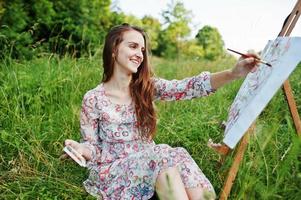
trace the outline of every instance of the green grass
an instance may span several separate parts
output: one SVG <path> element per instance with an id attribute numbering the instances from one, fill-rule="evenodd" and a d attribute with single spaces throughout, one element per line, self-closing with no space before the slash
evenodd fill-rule
<path id="1" fill-rule="evenodd" d="M 86 91 L 96 86 L 101 81 L 101 60 L 97 58 L 75 60 L 67 57 L 61 58 L 54 56 L 33 59 L 32 61 L 16 61 L 8 59 L 0 62 L 0 199 L 94 199 L 83 190 L 82 182 L 87 176 L 88 172 L 71 161 L 62 161 L 58 159 L 62 152 L 63 141 L 68 138 L 79 140 L 79 114 L 82 97 Z M 296 135 L 293 123 L 283 94 L 280 90 L 275 96 L 256 122 L 255 132 L 252 136 L 244 158 L 232 189 L 230 199 L 299 199 L 301 195 L 301 141 Z M 155 139 L 156 143 L 166 143 L 172 146 L 181 146 L 186 148 L 215 187 L 217 193 L 219 193 L 228 170 L 231 165 L 233 154 L 229 156 L 220 168 L 219 163 L 220 156 L 207 147 L 207 142 L 210 137 L 217 142 L 221 141 L 223 137 L 223 131 L 220 127 L 220 123 L 227 118 L 227 109 L 231 104 L 242 81 L 238 81 L 226 86 L 207 98 L 195 99 L 190 101 L 170 102 L 156 102 L 159 118 L 157 135 Z M 169 79 L 176 78 L 178 79 L 197 74 L 202 71 L 207 70 L 213 72 L 232 67 L 235 61 L 229 58 L 213 62 L 203 61 L 165 60 L 153 57 L 152 63 L 156 75 Z M 301 65 L 290 78 L 299 110 L 301 114 Z"/>

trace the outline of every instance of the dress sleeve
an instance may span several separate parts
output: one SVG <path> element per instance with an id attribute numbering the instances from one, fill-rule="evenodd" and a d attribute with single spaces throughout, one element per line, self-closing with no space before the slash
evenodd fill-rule
<path id="1" fill-rule="evenodd" d="M 98 126 L 100 113 L 98 109 L 96 109 L 96 96 L 88 92 L 84 97 L 82 103 L 82 107 L 80 117 L 80 130 L 82 137 L 81 143 L 86 145 L 91 151 L 92 152 L 92 156 L 91 160 L 87 162 L 87 167 L 90 168 L 96 164 L 100 159 L 102 150 L 101 145 L 102 144 L 98 134 Z"/>
<path id="2" fill-rule="evenodd" d="M 211 86 L 210 79 L 210 72 L 202 72 L 201 74 L 181 80 L 167 80 L 159 78 L 153 78 L 155 89 L 155 95 L 154 100 L 163 100 L 167 101 L 178 100 L 183 100 L 190 99 L 198 97 L 207 96 L 212 93 L 214 92 L 214 91 Z"/>

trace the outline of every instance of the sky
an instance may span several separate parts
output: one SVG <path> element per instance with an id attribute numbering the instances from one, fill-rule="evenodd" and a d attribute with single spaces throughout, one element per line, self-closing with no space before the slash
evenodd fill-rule
<path id="1" fill-rule="evenodd" d="M 225 44 L 225 48 L 229 48 L 244 52 L 251 49 L 258 51 L 262 50 L 266 44 L 268 40 L 275 39 L 281 30 L 284 20 L 293 9 L 298 0 L 180 0 L 183 2 L 186 9 L 191 11 L 193 16 L 191 25 L 192 33 L 191 37 L 194 37 L 199 29 L 206 25 L 209 25 L 217 28 L 222 36 L 223 40 Z M 119 8 L 125 13 L 134 15 L 139 18 L 141 18 L 146 15 L 150 15 L 158 19 L 163 22 L 161 15 L 162 11 L 167 9 L 172 0 L 113 0 L 113 4 Z M 301 19 L 300 17 L 290 36 L 301 36 Z"/>

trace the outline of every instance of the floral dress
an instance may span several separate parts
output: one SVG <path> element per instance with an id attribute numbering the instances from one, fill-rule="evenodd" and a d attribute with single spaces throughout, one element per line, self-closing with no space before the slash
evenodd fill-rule
<path id="1" fill-rule="evenodd" d="M 87 166 L 90 171 L 89 178 L 84 182 L 84 186 L 88 193 L 101 199 L 108 200 L 124 199 L 127 200 L 150 199 L 154 194 L 156 179 L 161 172 L 170 167 L 177 167 L 186 188 L 191 188 L 200 186 L 210 191 L 214 192 L 212 185 L 202 172 L 195 162 L 184 148 L 173 148 L 165 144 L 155 144 L 154 141 L 145 141 L 139 138 L 134 102 L 128 105 L 115 104 L 107 96 L 102 83 L 95 88 L 87 92 L 84 96 L 81 114 L 81 125 L 82 143 L 86 144 L 92 151 L 92 157 Z M 210 83 L 210 72 L 204 72 L 199 75 L 181 80 L 166 80 L 158 78 L 153 78 L 155 89 L 155 100 L 166 100 L 164 101 L 191 99 L 197 97 L 209 95 L 212 91 Z"/>

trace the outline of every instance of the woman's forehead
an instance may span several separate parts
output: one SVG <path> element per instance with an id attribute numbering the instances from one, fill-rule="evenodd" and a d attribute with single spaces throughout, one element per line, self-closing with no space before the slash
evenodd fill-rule
<path id="1" fill-rule="evenodd" d="M 144 40 L 143 36 L 140 32 L 133 30 L 128 31 L 124 32 L 123 37 L 123 41 L 127 43 L 130 42 L 136 43 L 140 45 L 140 46 L 144 46 L 145 41 Z"/>

